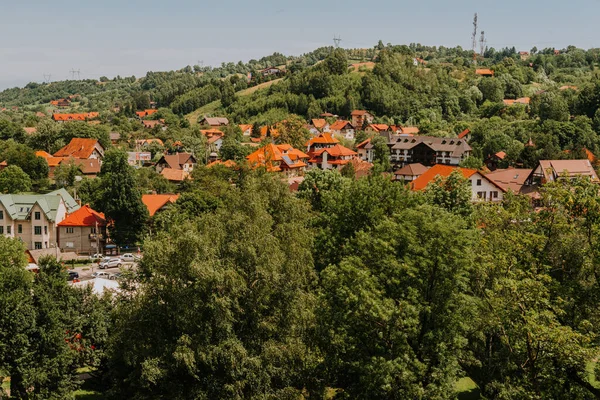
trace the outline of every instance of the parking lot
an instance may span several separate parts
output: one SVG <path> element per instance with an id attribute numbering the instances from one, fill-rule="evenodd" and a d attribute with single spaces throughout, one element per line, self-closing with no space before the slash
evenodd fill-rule
<path id="1" fill-rule="evenodd" d="M 129 269 L 137 267 L 137 263 L 133 262 L 123 262 L 121 268 L 114 268 L 100 269 L 98 263 L 93 263 L 68 269 L 71 271 L 76 271 L 79 275 L 79 281 L 85 281 L 94 279 L 93 274 L 95 272 L 107 272 L 110 274 L 118 273 L 122 269 Z"/>

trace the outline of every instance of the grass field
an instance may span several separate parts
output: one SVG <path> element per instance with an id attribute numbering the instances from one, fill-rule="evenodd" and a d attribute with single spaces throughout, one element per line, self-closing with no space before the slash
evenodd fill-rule
<path id="1" fill-rule="evenodd" d="M 218 100 L 207 104 L 191 113 L 186 115 L 186 119 L 189 121 L 191 126 L 197 125 L 199 117 L 206 115 L 210 115 L 215 113 L 221 106 L 221 102 L 222 101 Z M 246 96 L 250 95 L 258 90 L 262 89 L 267 88 L 275 84 L 280 82 L 283 78 L 279 78 L 268 82 L 263 83 L 253 87 L 245 89 L 236 93 L 237 96 Z"/>

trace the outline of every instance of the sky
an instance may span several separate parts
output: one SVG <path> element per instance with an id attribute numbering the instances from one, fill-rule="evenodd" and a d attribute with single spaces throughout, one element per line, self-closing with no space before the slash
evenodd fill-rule
<path id="1" fill-rule="evenodd" d="M 323 46 L 332 45 L 334 36 L 342 37 L 341 46 L 345 48 L 373 47 L 380 39 L 385 43 L 399 44 L 420 43 L 429 45 L 470 48 L 473 16 L 477 11 L 479 18 L 479 31 L 484 30 L 490 47 L 498 48 L 515 46 L 519 50 L 550 47 L 561 48 L 571 45 L 583 48 L 599 47 L 600 29 L 597 19 L 600 9 L 600 0 L 526 0 L 463 0 L 456 2 L 445 0 L 295 0 L 236 1 L 232 0 L 95 0 L 66 1 L 62 0 L 0 0 L 0 89 L 45 81 L 44 75 L 51 75 L 51 81 L 70 79 L 70 70 L 79 70 L 81 79 L 121 76 L 143 76 L 148 71 L 172 70 L 195 64 L 218 66 L 223 62 L 255 59 L 277 52 L 289 55 L 299 55 Z"/>

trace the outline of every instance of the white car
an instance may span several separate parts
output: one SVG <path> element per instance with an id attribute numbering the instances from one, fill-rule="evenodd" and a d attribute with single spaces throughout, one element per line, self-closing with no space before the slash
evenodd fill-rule
<path id="1" fill-rule="evenodd" d="M 92 260 L 101 259 L 103 258 L 103 255 L 99 253 L 95 253 L 97 254 L 90 255 L 90 259 Z"/>
<path id="2" fill-rule="evenodd" d="M 98 271 L 100 272 L 94 272 L 92 275 L 93 278 L 99 278 L 110 279 L 110 273 L 102 271 Z"/>
<path id="3" fill-rule="evenodd" d="M 113 268 L 117 267 L 121 267 L 123 261 L 119 258 L 110 258 L 109 260 L 101 262 L 99 266 L 100 269 Z"/>
<path id="4" fill-rule="evenodd" d="M 129 253 L 124 253 L 126 254 L 122 254 L 120 258 L 124 261 L 127 262 L 133 262 L 135 261 L 135 257 L 133 254 Z"/>

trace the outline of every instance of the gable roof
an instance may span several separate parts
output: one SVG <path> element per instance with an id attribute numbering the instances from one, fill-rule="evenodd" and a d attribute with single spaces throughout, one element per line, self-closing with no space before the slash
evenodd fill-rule
<path id="1" fill-rule="evenodd" d="M 417 191 L 425 189 L 429 183 L 433 182 L 437 176 L 448 177 L 451 173 L 457 169 L 459 169 L 463 176 L 463 177 L 468 178 L 477 172 L 476 170 L 457 167 L 448 166 L 446 165 L 436 164 L 423 173 L 423 174 L 411 182 L 411 189 Z"/>
<path id="2" fill-rule="evenodd" d="M 186 171 L 181 169 L 165 168 L 161 171 L 161 175 L 167 179 L 167 180 L 177 182 L 181 182 L 188 178 L 190 173 Z"/>
<path id="3" fill-rule="evenodd" d="M 386 131 L 390 129 L 390 127 L 386 124 L 371 124 L 368 126 L 377 132 Z"/>
<path id="4" fill-rule="evenodd" d="M 426 172 L 426 171 L 430 168 L 425 166 L 420 163 L 411 163 L 413 164 L 408 164 L 393 173 L 395 174 L 393 175 L 412 176 L 419 176 Z"/>
<path id="5" fill-rule="evenodd" d="M 154 216 L 157 211 L 158 211 L 168 204 L 175 203 L 180 195 L 178 194 L 146 194 L 142 196 L 142 201 L 148 209 L 150 216 Z"/>
<path id="6" fill-rule="evenodd" d="M 99 116 L 99 112 L 91 112 L 87 113 L 78 113 L 68 114 L 54 113 L 51 118 L 55 121 L 84 121 L 90 119 L 96 118 Z"/>
<path id="7" fill-rule="evenodd" d="M 485 174 L 485 177 L 506 192 L 510 190 L 515 193 L 519 193 L 522 187 L 532 171 L 532 169 L 522 169 L 510 168 L 508 169 L 499 169 L 489 173 Z"/>
<path id="8" fill-rule="evenodd" d="M 326 124 L 327 126 L 327 122 L 325 119 L 321 118 L 317 119 L 312 119 L 311 122 L 314 127 L 318 129 L 322 129 Z"/>
<path id="9" fill-rule="evenodd" d="M 212 126 L 216 126 L 227 125 L 229 124 L 229 120 L 227 118 L 223 117 L 205 117 L 201 120 L 201 124 L 204 122 L 209 125 Z"/>
<path id="10" fill-rule="evenodd" d="M 26 220 L 29 216 L 31 209 L 37 204 L 41 209 L 50 221 L 55 221 L 57 216 L 57 212 L 61 202 L 65 205 L 67 212 L 72 212 L 78 209 L 79 205 L 69 194 L 65 189 L 61 189 L 45 194 L 38 194 L 28 195 L 10 194 L 0 195 L 0 202 L 12 220 Z"/>
<path id="11" fill-rule="evenodd" d="M 467 128 L 458 135 L 458 139 L 463 139 L 468 135 L 471 133 L 470 129 Z"/>
<path id="12" fill-rule="evenodd" d="M 249 124 L 240 124 L 239 126 L 243 133 L 249 130 L 251 134 L 253 127 L 253 125 Z"/>
<path id="13" fill-rule="evenodd" d="M 191 163 L 196 163 L 194 156 L 190 153 L 178 153 L 171 155 L 164 155 L 156 164 L 166 163 L 171 169 L 180 170 L 182 169 L 182 165 L 187 163 L 191 159 Z"/>
<path id="14" fill-rule="evenodd" d="M 451 156 L 458 157 L 471 150 L 471 148 L 464 139 L 450 138 L 445 138 L 426 136 L 413 136 L 411 137 L 396 135 L 391 140 L 392 149 L 397 150 L 408 150 L 413 148 L 420 144 L 423 144 L 435 151 L 441 151 L 450 152 Z"/>
<path id="15" fill-rule="evenodd" d="M 282 166 L 292 169 L 306 167 L 307 165 L 303 160 L 309 159 L 309 156 L 301 151 L 294 148 L 288 144 L 275 145 L 270 143 L 258 149 L 246 157 L 251 166 L 255 167 L 265 166 L 268 172 L 282 171 Z"/>
<path id="16" fill-rule="evenodd" d="M 362 116 L 367 114 L 371 115 L 368 111 L 364 110 L 355 110 L 351 112 L 352 117 L 353 116 Z"/>
<path id="17" fill-rule="evenodd" d="M 562 175 L 566 172 L 568 177 L 585 176 L 589 177 L 594 181 L 598 181 L 598 177 L 592 165 L 588 159 L 584 159 L 582 160 L 540 160 L 538 169 L 541 166 L 541 171 L 547 182 L 554 181 L 554 176 L 558 177 Z M 536 172 L 537 168 L 532 172 L 532 173 Z"/>
<path id="18" fill-rule="evenodd" d="M 313 145 L 314 144 L 334 144 L 339 143 L 339 140 L 334 137 L 329 133 L 322 133 L 317 136 L 314 137 L 307 141 L 306 146 L 309 147 Z"/>
<path id="19" fill-rule="evenodd" d="M 73 212 L 67 215 L 64 220 L 57 224 L 57 226 L 66 226 L 73 227 L 77 226 L 84 227 L 92 227 L 97 225 L 100 226 L 106 226 L 106 219 L 103 213 L 98 212 L 94 210 L 88 205 L 84 205 L 84 206 Z"/>
<path id="20" fill-rule="evenodd" d="M 370 143 L 371 142 L 371 138 L 369 138 L 365 140 L 357 145 L 356 148 L 359 149 L 366 148 L 366 145 Z"/>
<path id="21" fill-rule="evenodd" d="M 487 76 L 492 76 L 494 75 L 494 71 L 490 69 L 476 69 L 475 73 L 478 75 Z"/>
<path id="22" fill-rule="evenodd" d="M 94 150 L 98 147 L 102 150 L 104 150 L 97 139 L 83 138 L 73 138 L 68 145 L 64 147 L 54 154 L 55 157 L 62 157 L 89 158 L 92 154 Z"/>
<path id="23" fill-rule="evenodd" d="M 354 129 L 354 128 L 350 122 L 345 120 L 339 120 L 330 125 L 330 129 L 333 131 L 341 130 L 346 128 L 349 129 Z M 349 128 L 346 127 L 350 126 L 349 127 Z"/>

